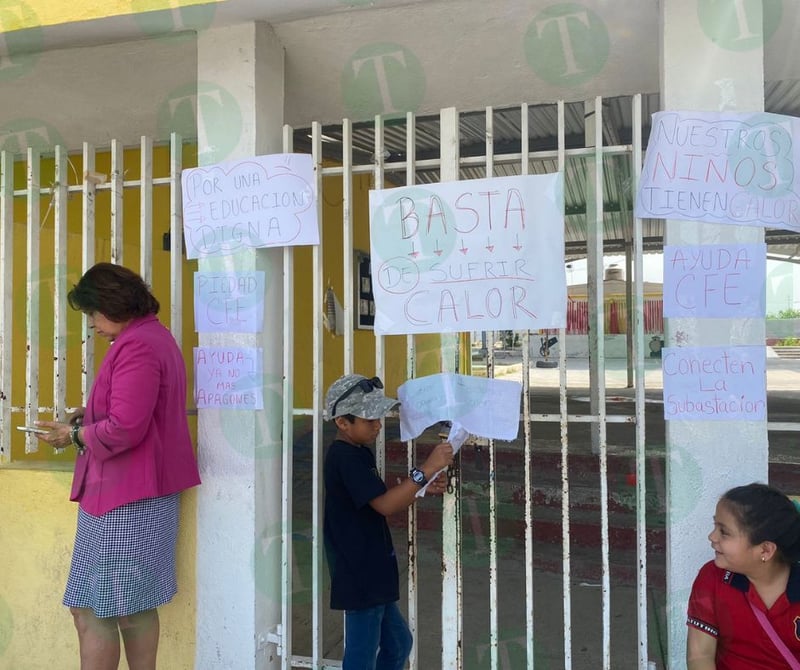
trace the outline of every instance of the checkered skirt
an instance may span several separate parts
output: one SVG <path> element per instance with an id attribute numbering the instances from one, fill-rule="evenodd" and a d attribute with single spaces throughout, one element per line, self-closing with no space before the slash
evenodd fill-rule
<path id="1" fill-rule="evenodd" d="M 79 508 L 75 545 L 63 603 L 71 607 L 90 608 L 100 618 L 124 616 L 155 608 L 170 601 L 177 590 L 175 571 L 175 549 L 178 526 L 179 493 L 167 496 L 140 500 L 112 510 L 100 516 L 94 516 Z"/>

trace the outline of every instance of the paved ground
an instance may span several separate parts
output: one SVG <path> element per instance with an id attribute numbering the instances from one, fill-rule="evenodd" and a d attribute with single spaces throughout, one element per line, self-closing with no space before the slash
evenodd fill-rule
<path id="1" fill-rule="evenodd" d="M 560 443 L 557 424 L 537 424 L 534 436 L 534 453 L 536 500 L 534 534 L 534 637 L 536 670 L 564 668 L 563 586 L 558 508 L 553 511 L 548 491 L 559 487 L 557 462 Z M 587 424 L 569 424 L 570 456 L 576 461 L 572 539 L 572 577 L 569 583 L 572 630 L 572 669 L 595 670 L 601 666 L 602 633 L 597 624 L 601 617 L 598 528 L 596 519 L 597 479 L 591 470 L 592 458 Z M 496 471 L 498 498 L 498 620 L 501 670 L 525 668 L 525 555 L 522 531 L 522 495 L 521 441 L 501 446 Z M 611 551 L 611 654 L 613 670 L 637 669 L 635 558 L 628 512 L 634 488 L 626 473 L 633 450 L 633 426 L 608 423 L 610 464 L 609 491 L 617 524 Z M 464 670 L 489 668 L 489 613 L 487 463 L 485 451 L 465 450 L 462 460 L 464 524 Z M 658 543 L 663 541 L 663 512 L 658 494 L 659 477 L 663 483 L 664 428 L 659 359 L 647 359 L 645 383 L 648 455 L 652 451 L 648 502 L 651 584 L 648 594 L 649 657 L 658 669 L 664 668 L 664 622 L 663 556 Z M 440 667 L 440 569 L 441 565 L 440 502 L 428 499 L 419 503 L 419 580 L 420 628 L 417 634 L 421 670 L 435 670 Z M 800 387 L 800 361 L 769 358 L 767 370 L 769 422 L 796 421 Z M 784 485 L 800 492 L 800 461 L 796 447 L 796 432 L 770 431 L 770 457 Z M 531 368 L 530 375 L 533 412 L 558 412 L 558 369 Z M 624 361 L 611 359 L 606 365 L 608 412 L 632 412 Z M 569 413 L 588 412 L 588 361 L 568 358 L 567 384 Z M 307 486 L 301 487 L 296 498 L 295 546 L 298 550 L 298 576 L 310 575 Z M 307 577 L 296 590 L 295 653 L 308 653 L 311 617 Z M 324 608 L 324 649 L 327 658 L 341 658 L 342 618 Z M 395 423 L 387 423 L 389 477 L 402 475 L 405 465 Z M 521 357 L 513 354 L 496 359 L 496 377 L 522 379 Z M 298 425 L 295 472 L 311 472 L 306 430 Z M 403 566 L 407 544 L 403 517 L 393 525 L 396 547 Z"/>

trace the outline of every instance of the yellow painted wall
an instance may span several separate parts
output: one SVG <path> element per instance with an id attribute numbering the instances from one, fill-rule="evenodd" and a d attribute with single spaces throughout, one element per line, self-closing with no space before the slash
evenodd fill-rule
<path id="1" fill-rule="evenodd" d="M 115 16 L 176 9 L 198 5 L 214 4 L 224 0 L 81 0 L 81 2 L 66 2 L 62 0 L 27 0 L 16 8 L 10 7 L 5 10 L 1 27 L 4 32 L 83 21 Z"/>
<path id="2" fill-rule="evenodd" d="M 3 511 L 0 527 L 0 551 L 4 568 L 0 572 L 0 670 L 79 670 L 77 638 L 69 611 L 60 603 L 68 572 L 77 515 L 77 505 L 68 501 L 71 472 L 51 468 L 38 470 L 2 468 L 0 472 L 0 507 Z M 172 602 L 160 609 L 161 635 L 158 667 L 172 670 L 193 669 L 195 641 L 195 592 L 194 555 L 196 540 L 194 491 L 183 494 L 177 559 L 179 592 Z M 119 667 L 127 668 L 124 659 Z"/>

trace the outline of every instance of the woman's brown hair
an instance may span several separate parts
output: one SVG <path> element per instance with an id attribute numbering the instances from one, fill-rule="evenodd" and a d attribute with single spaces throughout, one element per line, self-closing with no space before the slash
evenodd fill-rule
<path id="1" fill-rule="evenodd" d="M 134 318 L 158 313 L 160 306 L 158 301 L 152 294 L 148 286 L 138 274 L 123 266 L 105 262 L 96 264 L 85 273 L 69 292 L 67 298 L 71 308 L 89 314 L 100 313 L 110 320 L 116 322 L 123 322 Z"/>

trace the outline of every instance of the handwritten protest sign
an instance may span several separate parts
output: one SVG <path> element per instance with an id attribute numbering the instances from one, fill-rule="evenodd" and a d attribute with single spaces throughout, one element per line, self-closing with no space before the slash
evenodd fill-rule
<path id="1" fill-rule="evenodd" d="M 767 113 L 695 112 L 674 112 L 655 113 L 635 206 L 635 216 L 763 226 L 800 231 L 800 184 L 798 152 L 793 139 L 800 136 L 800 119 Z"/>
<path id="2" fill-rule="evenodd" d="M 188 258 L 228 255 L 247 248 L 318 244 L 319 239 L 313 159 L 307 154 L 274 154 L 184 170 L 181 175 L 184 229 Z"/>
<path id="3" fill-rule="evenodd" d="M 393 334 L 466 331 L 484 329 L 531 329 L 564 327 L 566 319 L 566 280 L 564 262 L 563 183 L 560 173 L 452 182 L 425 186 L 370 191 L 371 262 L 376 313 L 374 327 L 378 334 Z"/>
<path id="4" fill-rule="evenodd" d="M 765 348 L 761 346 L 729 346 L 731 347 L 662 348 L 663 386 L 665 420 L 709 421 L 734 420 L 764 420 L 766 416 L 766 379 Z"/>
<path id="5" fill-rule="evenodd" d="M 400 411 L 401 440 L 409 440 L 415 438 L 429 426 L 444 420 L 456 422 L 470 433 L 489 438 L 508 440 L 515 439 L 518 433 L 520 408 L 521 386 L 519 382 L 461 375 L 452 373 L 441 373 L 407 381 L 398 388 L 398 398 L 401 402 Z"/>
<path id="6" fill-rule="evenodd" d="M 766 278 L 766 244 L 746 244 L 681 246 L 665 246 L 663 258 L 664 274 L 663 297 L 663 309 L 665 317 L 709 317 L 713 318 L 736 317 L 764 317 L 766 308 L 765 296 Z"/>
<path id="7" fill-rule="evenodd" d="M 262 270 L 249 272 L 230 272 L 226 273 L 196 272 L 194 276 L 194 307 L 195 325 L 197 332 L 260 332 L 263 324 L 263 311 L 265 284 L 265 274 Z"/>
<path id="8" fill-rule="evenodd" d="M 262 348 L 214 347 L 198 347 L 194 350 L 195 372 L 195 401 L 197 409 L 212 408 L 251 410 L 263 409 Z"/>

